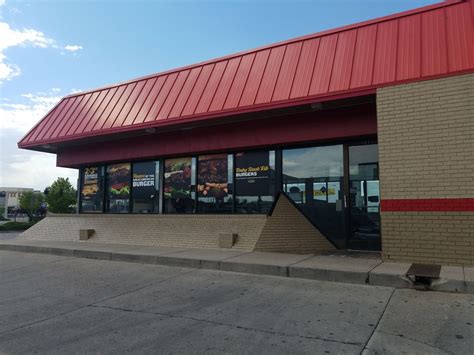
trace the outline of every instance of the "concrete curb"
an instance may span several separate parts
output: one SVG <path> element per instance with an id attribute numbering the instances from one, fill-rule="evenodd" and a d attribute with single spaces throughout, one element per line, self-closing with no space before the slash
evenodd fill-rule
<path id="1" fill-rule="evenodd" d="M 108 251 L 84 249 L 20 244 L 6 243 L 0 243 L 0 250 L 30 253 L 48 254 L 62 256 L 147 264 L 161 265 L 165 266 L 215 270 L 252 274 L 307 279 L 322 281 L 337 282 L 399 288 L 414 288 L 412 283 L 404 275 L 410 264 L 381 263 L 366 272 L 359 271 L 341 270 L 317 267 L 298 266 L 298 262 L 290 265 L 280 265 L 261 263 L 253 263 L 238 261 L 232 261 L 233 257 L 221 260 L 179 257 L 179 252 L 166 255 L 158 255 L 131 253 L 125 251 Z M 437 291 L 463 293 L 474 293 L 474 280 L 466 282 L 464 279 L 448 278 L 445 275 L 434 283 L 430 290 Z"/>

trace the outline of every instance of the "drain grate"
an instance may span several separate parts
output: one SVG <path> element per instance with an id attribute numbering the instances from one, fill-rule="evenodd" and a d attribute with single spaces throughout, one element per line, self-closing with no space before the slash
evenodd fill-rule
<path id="1" fill-rule="evenodd" d="M 429 287 L 434 279 L 438 279 L 440 275 L 441 267 L 440 265 L 424 264 L 412 264 L 406 274 L 407 277 L 416 285 L 425 286 Z"/>

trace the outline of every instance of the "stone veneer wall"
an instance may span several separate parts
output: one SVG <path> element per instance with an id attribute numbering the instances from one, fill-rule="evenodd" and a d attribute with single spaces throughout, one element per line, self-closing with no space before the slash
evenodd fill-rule
<path id="1" fill-rule="evenodd" d="M 389 260 L 458 265 L 474 265 L 474 73 L 457 76 L 379 89 L 377 93 L 378 132 L 382 210 L 382 243 L 383 259 Z"/>

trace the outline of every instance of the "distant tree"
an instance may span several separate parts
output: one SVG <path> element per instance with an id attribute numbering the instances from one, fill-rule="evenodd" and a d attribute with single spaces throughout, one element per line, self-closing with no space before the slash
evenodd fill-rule
<path id="1" fill-rule="evenodd" d="M 51 186 L 46 188 L 45 191 L 46 201 L 48 205 L 48 211 L 55 213 L 70 213 L 74 212 L 74 206 L 76 203 L 76 197 L 77 199 L 76 191 L 67 178 L 59 178 L 53 182 Z"/>
<path id="2" fill-rule="evenodd" d="M 25 211 L 30 219 L 31 220 L 33 216 L 39 212 L 45 200 L 43 193 L 39 192 L 28 191 L 22 194 L 19 199 L 20 204 L 20 208 Z"/>

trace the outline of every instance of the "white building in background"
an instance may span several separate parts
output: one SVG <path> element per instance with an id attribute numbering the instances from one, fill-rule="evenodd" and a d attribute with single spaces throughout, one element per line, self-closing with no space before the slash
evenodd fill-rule
<path id="1" fill-rule="evenodd" d="M 8 187 L 0 187 L 0 210 L 3 206 L 5 215 L 10 211 L 16 208 L 20 208 L 20 198 L 24 193 L 28 192 L 32 192 L 35 190 L 32 188 Z"/>

